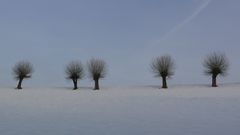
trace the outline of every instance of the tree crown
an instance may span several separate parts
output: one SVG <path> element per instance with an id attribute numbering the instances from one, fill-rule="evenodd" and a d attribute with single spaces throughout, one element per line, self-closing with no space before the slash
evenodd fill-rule
<path id="1" fill-rule="evenodd" d="M 32 73 L 33 73 L 33 67 L 31 63 L 27 61 L 21 61 L 17 63 L 16 63 L 14 67 L 13 68 L 13 74 L 14 74 L 16 79 L 30 78 Z"/>
<path id="2" fill-rule="evenodd" d="M 170 76 L 174 75 L 174 62 L 172 58 L 170 57 L 172 56 L 166 55 L 165 56 L 157 57 L 154 59 L 153 60 L 151 64 L 151 68 L 156 77 L 172 77 Z"/>
<path id="3" fill-rule="evenodd" d="M 206 75 L 213 75 L 217 76 L 218 74 L 222 75 L 226 75 L 229 65 L 229 63 L 225 55 L 221 53 L 213 53 L 209 55 L 205 58 L 205 59 L 203 63 L 204 68 L 205 66 L 205 71 L 204 71 Z"/>
<path id="4" fill-rule="evenodd" d="M 84 69 L 82 63 L 77 61 L 73 61 L 69 63 L 66 67 L 65 72 L 67 76 L 68 79 L 82 79 L 84 76 Z"/>
<path id="5" fill-rule="evenodd" d="M 90 74 L 90 77 L 94 80 L 96 80 L 100 78 L 104 78 L 106 74 L 106 65 L 105 61 L 104 61 L 100 59 L 91 59 L 88 63 L 88 70 Z"/>

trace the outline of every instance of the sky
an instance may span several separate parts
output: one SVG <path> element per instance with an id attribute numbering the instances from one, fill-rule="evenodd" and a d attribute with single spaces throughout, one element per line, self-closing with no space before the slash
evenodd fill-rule
<path id="1" fill-rule="evenodd" d="M 20 0 L 0 0 L 0 86 L 15 86 L 16 84 L 12 72 L 12 68 L 16 62 L 23 60 L 29 61 L 33 63 L 35 71 L 31 79 L 24 81 L 24 86 L 72 86 L 71 82 L 67 80 L 64 71 L 65 66 L 71 61 L 79 60 L 86 65 L 87 61 L 92 58 L 99 58 L 105 60 L 107 64 L 108 72 L 107 76 L 101 81 L 101 85 L 107 86 L 112 85 L 156 85 L 160 84 L 160 79 L 154 77 L 150 69 L 149 65 L 154 57 L 161 56 L 167 54 L 172 56 L 175 61 L 176 65 L 175 75 L 169 80 L 169 84 L 209 84 L 210 78 L 204 75 L 203 71 L 202 62 L 205 56 L 213 52 L 220 52 L 225 53 L 230 62 L 230 68 L 227 76 L 218 78 L 220 83 L 231 83 L 240 82 L 240 74 L 239 70 L 240 66 L 239 55 L 240 47 L 239 43 L 240 37 L 240 15 L 240 0 L 122 0 Z M 80 81 L 80 85 L 85 86 L 91 86 L 93 82 L 88 77 L 86 69 L 86 77 Z"/>

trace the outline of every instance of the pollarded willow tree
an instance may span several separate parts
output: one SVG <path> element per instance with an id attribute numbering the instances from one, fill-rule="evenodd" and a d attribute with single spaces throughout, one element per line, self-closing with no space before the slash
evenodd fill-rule
<path id="1" fill-rule="evenodd" d="M 67 76 L 67 79 L 71 79 L 74 85 L 73 91 L 74 90 L 78 89 L 78 80 L 82 79 L 84 76 L 84 69 L 82 63 L 77 61 L 73 61 L 69 63 L 66 67 L 65 72 Z"/>
<path id="2" fill-rule="evenodd" d="M 154 59 L 153 60 L 151 64 L 151 66 L 150 64 L 152 70 L 155 75 L 155 77 L 161 77 L 162 79 L 162 88 L 168 88 L 167 82 L 167 78 L 172 77 L 170 76 L 174 75 L 174 60 L 170 57 L 172 56 L 166 55 L 164 56 L 158 57 Z"/>
<path id="3" fill-rule="evenodd" d="M 27 78 L 31 78 L 33 71 L 33 67 L 31 63 L 27 61 L 21 61 L 17 63 L 16 63 L 14 67 L 13 68 L 13 73 L 15 77 L 16 80 L 17 78 L 18 82 L 17 89 L 22 89 L 22 84 L 23 80 Z"/>
<path id="4" fill-rule="evenodd" d="M 106 75 L 107 70 L 106 67 L 106 62 L 100 59 L 93 59 L 95 58 L 91 59 L 87 64 L 88 66 L 88 70 L 90 75 L 89 75 L 91 79 L 95 82 L 94 90 L 98 90 L 100 89 L 99 84 L 99 79 L 104 78 Z"/>
<path id="5" fill-rule="evenodd" d="M 208 75 L 212 77 L 212 87 L 217 87 L 217 79 L 218 75 L 222 75 L 223 76 L 227 74 L 227 69 L 228 71 L 229 64 L 228 60 L 224 54 L 220 53 L 217 53 L 215 52 L 211 54 L 206 57 L 203 63 L 203 65 L 205 69 L 205 71 L 204 71 L 206 75 Z"/>

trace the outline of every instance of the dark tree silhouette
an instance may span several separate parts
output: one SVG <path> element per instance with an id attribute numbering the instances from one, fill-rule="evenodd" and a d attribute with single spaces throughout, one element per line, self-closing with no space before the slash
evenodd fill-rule
<path id="1" fill-rule="evenodd" d="M 205 59 L 203 63 L 203 65 L 205 69 L 205 71 L 204 71 L 206 75 L 208 75 L 212 77 L 212 87 L 217 87 L 217 77 L 218 75 L 222 75 L 222 76 L 226 75 L 229 65 L 229 63 L 225 55 L 221 53 L 213 53 L 209 55 L 205 58 Z"/>
<path id="2" fill-rule="evenodd" d="M 91 59 L 88 63 L 88 70 L 91 78 L 91 80 L 92 78 L 95 83 L 95 85 L 94 90 L 98 90 L 100 89 L 99 86 L 99 79 L 104 78 L 106 74 L 106 65 L 105 61 L 98 59 Z"/>
<path id="3" fill-rule="evenodd" d="M 171 77 L 174 73 L 174 62 L 172 58 L 171 57 L 171 56 L 166 55 L 164 56 L 158 57 L 153 60 L 151 64 L 151 68 L 156 77 L 161 77 L 162 79 L 162 88 L 168 88 L 167 83 L 167 78 Z"/>
<path id="4" fill-rule="evenodd" d="M 74 86 L 73 90 L 79 89 L 78 88 L 78 80 L 83 78 L 84 77 L 84 73 L 83 64 L 82 66 L 81 62 L 73 61 L 71 62 L 67 65 L 65 70 L 67 77 L 67 79 L 71 79 L 73 82 Z"/>
<path id="5" fill-rule="evenodd" d="M 26 61 L 21 61 L 17 63 L 16 64 L 13 68 L 13 73 L 15 77 L 18 81 L 17 89 L 22 89 L 22 81 L 26 78 L 31 78 L 31 76 L 33 72 L 33 67 L 31 63 Z"/>

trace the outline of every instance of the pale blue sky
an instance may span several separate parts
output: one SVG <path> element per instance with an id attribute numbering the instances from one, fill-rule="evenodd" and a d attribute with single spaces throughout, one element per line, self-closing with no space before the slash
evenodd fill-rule
<path id="1" fill-rule="evenodd" d="M 95 57 L 104 59 L 108 64 L 109 72 L 107 76 L 101 83 L 104 85 L 146 85 L 159 84 L 160 80 L 154 77 L 150 71 L 149 64 L 153 57 L 168 54 L 172 56 L 176 62 L 176 75 L 168 82 L 172 84 L 207 84 L 211 80 L 204 76 L 201 62 L 205 55 L 213 51 L 224 52 L 229 58 L 231 65 L 228 77 L 220 79 L 220 82 L 240 82 L 240 63 L 239 59 L 240 53 L 239 37 L 240 33 L 240 7 L 240 0 L 20 0 L 0 0 L 0 7 L 0 86 L 15 86 L 15 82 L 13 79 L 11 68 L 18 60 L 29 60 L 34 64 L 35 72 L 31 80 L 26 81 L 24 85 L 33 86 L 71 86 L 71 82 L 66 81 L 64 72 L 64 68 L 67 63 L 72 60 L 80 60 L 85 64 L 90 58 Z M 87 77 L 80 83 L 85 86 L 91 85 L 91 82 Z"/>

